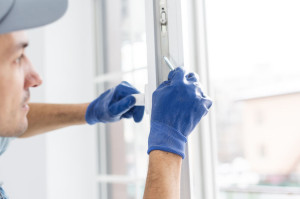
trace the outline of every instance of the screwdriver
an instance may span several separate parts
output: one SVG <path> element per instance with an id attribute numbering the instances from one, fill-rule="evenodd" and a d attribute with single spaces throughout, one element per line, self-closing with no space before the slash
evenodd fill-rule
<path id="1" fill-rule="evenodd" d="M 144 106 L 145 104 L 145 94 L 132 94 L 132 96 L 134 96 L 136 100 L 136 102 L 135 106 Z M 171 71 L 175 70 L 175 67 L 174 66 L 166 56 L 163 57 L 163 58 L 170 70 Z"/>
<path id="2" fill-rule="evenodd" d="M 175 67 L 174 66 L 166 56 L 163 57 L 163 58 L 167 65 L 170 69 L 170 71 L 176 70 L 175 69 Z"/>

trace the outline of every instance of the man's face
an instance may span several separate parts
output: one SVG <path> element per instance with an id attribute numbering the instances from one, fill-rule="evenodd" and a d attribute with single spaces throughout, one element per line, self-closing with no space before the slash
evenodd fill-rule
<path id="1" fill-rule="evenodd" d="M 25 53 L 25 49 L 28 44 L 27 38 L 24 32 L 20 32 L 16 32 L 0 35 L 0 136 L 9 137 L 16 137 L 22 135 L 27 128 L 28 124 L 27 117 L 26 117 L 29 110 L 28 102 L 30 97 L 29 88 L 38 86 L 43 82 L 39 76 L 34 70 Z"/>

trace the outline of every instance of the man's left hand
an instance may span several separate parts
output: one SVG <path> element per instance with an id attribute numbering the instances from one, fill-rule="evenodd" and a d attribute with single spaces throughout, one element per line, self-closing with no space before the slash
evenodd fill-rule
<path id="1" fill-rule="evenodd" d="M 86 112 L 85 118 L 88 124 L 94 124 L 99 122 L 106 123 L 119 121 L 123 118 L 133 118 L 135 122 L 139 122 L 142 120 L 144 113 L 144 106 L 135 106 L 136 100 L 131 94 L 136 94 L 141 93 L 127 82 L 123 81 L 117 86 L 108 90 L 102 94 L 89 105 Z"/>

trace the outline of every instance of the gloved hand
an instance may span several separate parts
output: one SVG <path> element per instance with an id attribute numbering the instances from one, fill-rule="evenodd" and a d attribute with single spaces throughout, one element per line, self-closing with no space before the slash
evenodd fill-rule
<path id="1" fill-rule="evenodd" d="M 135 97 L 131 96 L 133 94 L 141 93 L 127 82 L 123 81 L 117 86 L 108 90 L 102 94 L 89 105 L 86 112 L 85 118 L 88 124 L 94 124 L 100 122 L 105 123 L 118 121 L 123 118 L 132 118 L 133 116 L 135 122 L 139 122 L 142 120 L 144 113 L 144 106 L 134 106 L 136 102 Z"/>
<path id="2" fill-rule="evenodd" d="M 160 150 L 174 153 L 180 155 L 183 159 L 185 156 L 185 147 L 187 140 L 187 138 L 192 131 L 199 122 L 201 118 L 207 114 L 212 102 L 202 91 L 196 74 L 192 73 L 186 74 L 182 68 L 179 67 L 169 73 L 168 80 L 162 83 L 153 94 L 152 103 L 151 128 L 148 141 L 148 154 L 153 150 Z"/>

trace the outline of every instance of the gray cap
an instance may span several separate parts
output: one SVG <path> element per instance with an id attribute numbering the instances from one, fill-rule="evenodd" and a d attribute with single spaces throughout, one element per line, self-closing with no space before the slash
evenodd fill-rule
<path id="1" fill-rule="evenodd" d="M 2 34 L 25 29 L 33 28 L 45 25 L 55 21 L 61 17 L 65 12 L 67 8 L 68 4 L 68 0 L 0 0 L 0 34 Z"/>

